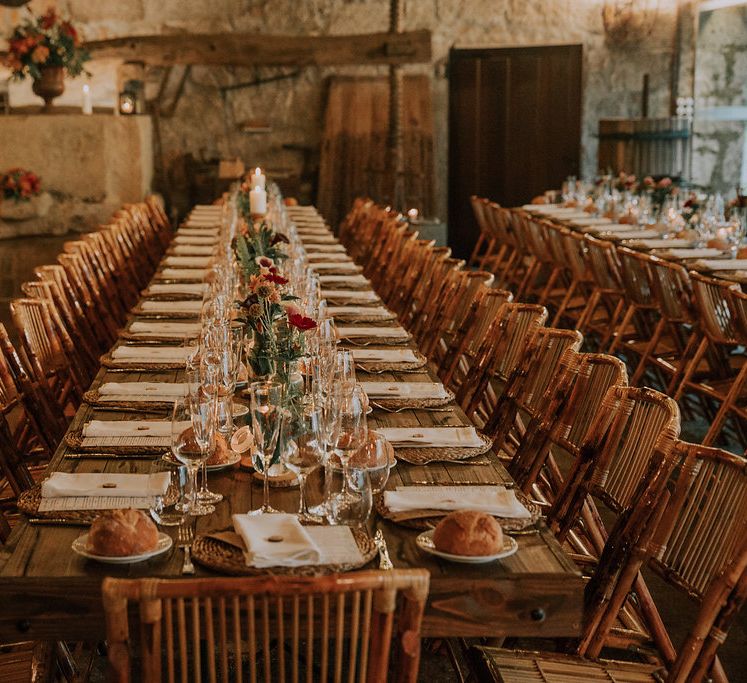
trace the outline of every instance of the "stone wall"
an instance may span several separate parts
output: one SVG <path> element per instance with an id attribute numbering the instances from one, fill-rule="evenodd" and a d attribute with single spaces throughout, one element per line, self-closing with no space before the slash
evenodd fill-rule
<path id="1" fill-rule="evenodd" d="M 584 45 L 584 116 L 582 154 L 584 175 L 593 174 L 596 170 L 596 134 L 598 118 L 639 116 L 643 73 L 651 74 L 650 116 L 667 116 L 669 111 L 675 0 L 646 0 L 661 10 L 651 33 L 624 50 L 607 46 L 601 15 L 602 0 L 405 0 L 404 29 L 428 28 L 433 32 L 433 65 L 411 69 L 432 74 L 435 122 L 436 193 L 441 199 L 437 213 L 445 217 L 448 89 L 445 67 L 450 47 L 506 46 L 579 43 Z M 323 116 L 325 78 L 332 74 L 377 74 L 376 68 L 305 68 L 298 77 L 229 93 L 223 102 L 218 87 L 276 73 L 273 69 L 197 68 L 193 69 L 174 117 L 161 122 L 163 157 L 167 166 L 186 151 L 198 156 L 236 156 L 298 173 L 303 161 L 303 146 L 317 147 Z M 388 29 L 388 0 L 131 0 L 58 0 L 56 4 L 81 23 L 88 39 L 140 33 L 237 30 L 275 33 L 344 34 Z M 235 130 L 237 120 L 262 119 L 272 121 L 272 133 L 252 136 Z M 111 102 L 111 74 L 107 82 L 106 66 L 98 65 L 94 94 L 99 103 Z M 0 8 L 0 31 L 4 32 L 18 18 L 19 12 Z M 78 85 L 69 87 L 71 101 L 80 102 Z M 14 101 L 28 97 L 28 90 L 14 89 Z M 33 0 L 32 6 L 38 9 L 50 5 L 50 0 Z"/>

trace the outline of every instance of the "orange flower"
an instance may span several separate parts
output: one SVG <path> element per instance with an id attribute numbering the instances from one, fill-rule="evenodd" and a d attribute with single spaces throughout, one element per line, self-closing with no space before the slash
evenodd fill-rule
<path id="1" fill-rule="evenodd" d="M 5 62 L 6 66 L 14 72 L 22 70 L 23 64 L 17 56 L 13 54 L 9 54 Z"/>
<path id="2" fill-rule="evenodd" d="M 49 48 L 43 45 L 38 45 L 34 50 L 32 54 L 32 60 L 37 63 L 44 63 L 48 58 L 50 53 Z"/>

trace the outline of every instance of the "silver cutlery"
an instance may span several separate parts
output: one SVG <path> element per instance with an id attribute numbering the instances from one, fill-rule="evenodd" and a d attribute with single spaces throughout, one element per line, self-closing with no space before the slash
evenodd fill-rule
<path id="1" fill-rule="evenodd" d="M 72 527 L 86 527 L 90 526 L 90 522 L 73 520 L 62 517 L 57 518 L 55 517 L 33 517 L 28 518 L 28 522 L 33 525 L 71 526 Z"/>
<path id="2" fill-rule="evenodd" d="M 406 374 L 422 374 L 427 372 L 427 368 L 423 367 L 416 369 L 396 369 L 374 370 L 369 369 L 362 365 L 357 365 L 356 368 L 361 371 L 368 374 L 373 374 L 378 375 L 387 373 Z"/>
<path id="3" fill-rule="evenodd" d="M 379 569 L 384 570 L 390 570 L 394 568 L 390 558 L 387 545 L 381 530 L 379 528 L 374 535 L 374 541 L 379 553 Z"/>
<path id="4" fill-rule="evenodd" d="M 453 407 L 420 407 L 410 406 L 398 408 L 390 408 L 382 405 L 375 401 L 371 401 L 370 405 L 380 410 L 390 413 L 399 413 L 410 410 L 413 410 L 429 412 L 453 412 L 455 408 Z"/>
<path id="5" fill-rule="evenodd" d="M 195 574 L 195 569 L 191 559 L 191 546 L 194 536 L 191 522 L 188 520 L 178 527 L 178 548 L 183 550 L 184 556 L 181 574 Z"/>

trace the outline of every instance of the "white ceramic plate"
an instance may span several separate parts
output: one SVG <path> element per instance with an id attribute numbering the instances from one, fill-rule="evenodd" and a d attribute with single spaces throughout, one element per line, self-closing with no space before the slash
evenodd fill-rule
<path id="1" fill-rule="evenodd" d="M 245 404 L 239 403 L 234 401 L 232 404 L 232 417 L 240 417 L 245 415 L 249 413 L 249 407 Z"/>
<path id="2" fill-rule="evenodd" d="M 96 555 L 88 551 L 87 546 L 88 535 L 87 533 L 74 540 L 72 544 L 72 550 L 80 556 L 106 564 L 130 564 L 140 562 L 163 554 L 169 550 L 173 545 L 173 541 L 171 537 L 163 532 L 159 532 L 157 545 L 155 549 L 141 554 L 116 557 Z"/>
<path id="3" fill-rule="evenodd" d="M 207 465 L 207 470 L 210 472 L 223 470 L 231 467 L 241 460 L 241 455 L 232 451 L 227 461 L 219 464 Z M 172 465 L 182 465 L 183 463 L 179 462 L 169 451 L 162 456 L 165 461 Z"/>
<path id="4" fill-rule="evenodd" d="M 517 552 L 518 548 L 518 544 L 515 539 L 505 534 L 503 538 L 504 542 L 503 549 L 497 554 L 485 556 L 473 556 L 455 555 L 442 552 L 436 549 L 432 539 L 434 530 L 430 529 L 420 534 L 416 539 L 416 543 L 420 549 L 425 552 L 452 562 L 470 564 L 478 564 L 491 562 L 508 557 Z"/>

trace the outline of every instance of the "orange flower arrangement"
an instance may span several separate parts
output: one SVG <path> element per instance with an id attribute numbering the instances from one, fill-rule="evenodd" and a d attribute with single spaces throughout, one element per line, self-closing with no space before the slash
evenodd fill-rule
<path id="1" fill-rule="evenodd" d="M 0 175 L 0 191 L 2 191 L 2 199 L 7 200 L 11 199 L 17 202 L 26 201 L 41 193 L 41 182 L 39 177 L 35 173 L 19 168 L 13 168 Z"/>

